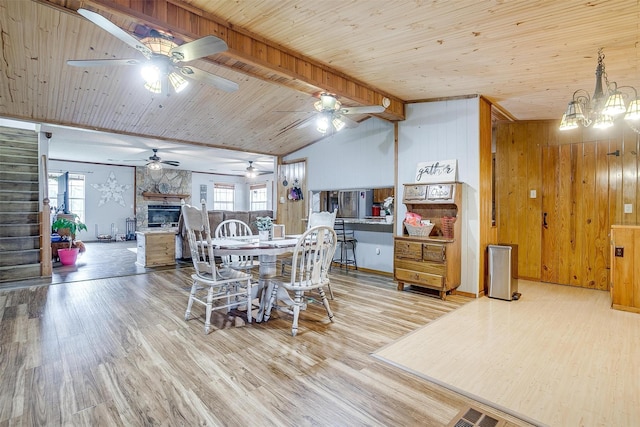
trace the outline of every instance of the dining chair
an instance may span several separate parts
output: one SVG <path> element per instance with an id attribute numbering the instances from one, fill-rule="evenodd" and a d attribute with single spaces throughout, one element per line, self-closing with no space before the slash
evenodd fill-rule
<path id="1" fill-rule="evenodd" d="M 223 221 L 217 226 L 214 234 L 216 238 L 227 238 L 248 237 L 253 236 L 250 226 L 241 220 L 232 219 Z M 250 272 L 253 267 L 257 267 L 259 264 L 255 257 L 248 255 L 228 255 L 221 257 L 222 263 L 222 267 L 230 268 L 247 272 Z"/>
<path id="2" fill-rule="evenodd" d="M 318 212 L 313 212 L 313 208 L 309 208 L 309 213 L 307 219 L 307 230 L 316 226 L 325 225 L 334 228 L 334 224 L 336 220 L 337 210 L 336 208 L 333 212 L 324 211 Z M 284 275 L 286 265 L 291 266 L 292 264 L 292 257 L 286 257 L 281 259 L 281 274 Z M 329 291 L 331 299 L 333 300 L 334 296 L 330 286 L 328 286 Z"/>
<path id="3" fill-rule="evenodd" d="M 231 309 L 246 306 L 247 323 L 251 323 L 252 311 L 252 290 L 251 275 L 244 272 L 225 267 L 218 269 L 215 263 L 210 228 L 205 201 L 202 200 L 202 210 L 183 202 L 181 207 L 186 232 L 195 272 L 191 277 L 193 281 L 184 320 L 190 320 L 193 301 L 197 302 L 206 306 L 206 312 L 204 330 L 207 335 L 211 328 L 211 314 L 213 310 L 224 310 L 228 313 Z"/>
<path id="4" fill-rule="evenodd" d="M 297 333 L 300 310 L 306 308 L 305 292 L 317 289 L 331 323 L 334 317 L 324 290 L 324 287 L 329 285 L 328 271 L 336 248 L 337 239 L 335 231 L 328 224 L 309 228 L 299 239 L 293 251 L 291 276 L 289 281 L 273 281 L 273 288 L 265 312 L 265 321 L 269 319 L 271 311 L 277 303 L 277 292 L 280 285 L 293 294 L 291 307 L 276 307 L 293 315 L 292 328 L 291 332 L 294 337 Z"/>

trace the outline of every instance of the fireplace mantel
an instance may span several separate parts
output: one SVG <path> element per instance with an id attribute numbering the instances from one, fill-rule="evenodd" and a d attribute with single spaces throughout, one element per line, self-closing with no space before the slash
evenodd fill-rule
<path id="1" fill-rule="evenodd" d="M 149 192 L 142 192 L 143 198 L 149 200 L 157 200 L 164 201 L 175 200 L 179 201 L 182 199 L 189 199 L 191 195 L 187 194 L 168 194 Z"/>

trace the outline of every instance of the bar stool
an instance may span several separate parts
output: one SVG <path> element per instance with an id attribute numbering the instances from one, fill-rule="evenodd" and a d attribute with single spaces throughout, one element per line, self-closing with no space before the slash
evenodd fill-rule
<path id="1" fill-rule="evenodd" d="M 349 265 L 353 265 L 355 270 L 358 270 L 356 259 L 355 249 L 357 242 L 353 230 L 345 230 L 344 220 L 340 218 L 335 219 L 334 227 L 337 237 L 337 242 L 340 246 L 339 258 L 334 258 L 333 262 L 345 267 L 347 272 L 349 268 Z M 349 258 L 349 248 L 353 257 Z"/>

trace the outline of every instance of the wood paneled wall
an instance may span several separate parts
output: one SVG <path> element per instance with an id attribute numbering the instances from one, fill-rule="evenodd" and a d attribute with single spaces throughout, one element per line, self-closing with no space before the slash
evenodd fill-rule
<path id="1" fill-rule="evenodd" d="M 277 197 L 274 201 L 277 205 L 277 215 L 276 222 L 279 224 L 284 224 L 286 234 L 299 234 L 305 231 L 306 224 L 302 219 L 307 217 L 310 203 L 307 199 L 308 195 L 306 177 L 306 160 L 299 160 L 281 164 L 278 166 L 277 187 Z M 291 189 L 297 181 L 302 191 L 304 199 L 296 201 L 289 199 L 288 196 Z M 279 202 L 284 198 L 284 203 Z M 284 184 L 286 178 L 287 185 Z"/>
<path id="2" fill-rule="evenodd" d="M 582 129 L 562 133 L 557 130 L 558 121 L 499 123 L 496 133 L 496 200 L 498 241 L 519 244 L 519 273 L 521 277 L 607 290 L 610 261 L 608 249 L 610 224 L 638 224 L 638 202 L 640 195 L 638 181 L 638 135 L 620 122 L 615 128 L 605 131 Z M 624 204 L 631 205 L 632 213 L 624 213 Z M 531 190 L 536 190 L 536 198 L 531 197 Z M 547 227 L 542 223 L 547 212 Z"/>
<path id="3" fill-rule="evenodd" d="M 482 248 L 479 255 L 480 259 L 479 268 L 479 295 L 483 294 L 487 285 L 487 278 L 485 272 L 488 272 L 487 263 L 487 245 L 497 243 L 497 231 L 496 227 L 492 225 L 492 186 L 493 182 L 492 129 L 492 107 L 489 101 L 482 97 L 479 100 L 480 133 L 479 131 L 480 174 L 479 181 L 480 197 L 479 195 L 480 211 L 480 248 Z"/>

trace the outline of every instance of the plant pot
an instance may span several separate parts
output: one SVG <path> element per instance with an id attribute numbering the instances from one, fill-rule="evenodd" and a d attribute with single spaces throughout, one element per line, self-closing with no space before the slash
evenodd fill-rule
<path id="1" fill-rule="evenodd" d="M 62 265 L 75 265 L 79 251 L 79 248 L 65 248 L 63 249 L 58 249 L 58 256 Z"/>
<path id="2" fill-rule="evenodd" d="M 266 241 L 270 240 L 270 231 L 268 230 L 259 230 L 258 235 L 259 233 L 259 241 Z"/>

